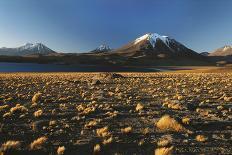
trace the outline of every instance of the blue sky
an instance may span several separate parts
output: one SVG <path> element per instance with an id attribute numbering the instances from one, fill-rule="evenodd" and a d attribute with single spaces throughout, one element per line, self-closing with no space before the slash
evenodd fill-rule
<path id="1" fill-rule="evenodd" d="M 116 48 L 121 46 L 148 32 L 155 32 L 162 35 L 167 35 L 175 39 L 190 48 L 198 52 L 211 51 L 227 44 L 232 45 L 232 1 L 230 0 L 0 0 L 0 47 L 14 47 L 19 46 L 28 42 L 41 42 L 53 49 L 60 52 L 82 52 L 91 50 L 103 43 L 108 44 L 111 48 Z"/>

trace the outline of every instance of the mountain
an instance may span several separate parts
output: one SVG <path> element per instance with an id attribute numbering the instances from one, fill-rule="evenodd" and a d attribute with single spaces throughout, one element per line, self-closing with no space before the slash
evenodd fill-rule
<path id="1" fill-rule="evenodd" d="M 16 48 L 5 48 L 7 47 L 0 48 L 0 55 L 11 56 L 19 56 L 36 55 L 44 55 L 55 54 L 56 52 L 47 47 L 41 43 L 31 44 L 33 43 L 28 43 L 24 45 Z"/>
<path id="2" fill-rule="evenodd" d="M 196 52 L 188 48 L 182 44 L 171 38 L 167 36 L 162 36 L 156 33 L 148 33 L 121 47 L 110 52 L 106 54 L 112 54 L 117 55 L 123 57 L 127 61 L 133 64 L 156 65 L 182 65 L 189 64 L 187 65 L 203 64 L 208 62 L 207 57 L 203 56 Z"/>
<path id="3" fill-rule="evenodd" d="M 111 51 L 111 49 L 108 45 L 104 44 L 100 45 L 99 47 L 92 51 L 90 52 L 97 53 L 107 52 Z"/>
<path id="4" fill-rule="evenodd" d="M 207 56 L 211 53 L 207 52 L 201 52 L 200 54 L 204 56 Z"/>
<path id="5" fill-rule="evenodd" d="M 228 56 L 232 56 L 232 46 L 227 46 L 229 45 L 225 46 L 214 51 L 209 54 L 209 56 L 224 56 L 222 57 Z"/>
<path id="6" fill-rule="evenodd" d="M 120 53 L 124 53 L 130 55 L 135 55 L 139 54 L 148 55 L 155 55 L 159 57 L 159 55 L 168 56 L 166 57 L 175 56 L 200 56 L 201 58 L 201 55 L 190 49 L 186 47 L 182 44 L 171 38 L 167 36 L 162 36 L 156 33 L 149 33 L 140 37 L 128 44 L 116 50 L 116 52 Z"/>

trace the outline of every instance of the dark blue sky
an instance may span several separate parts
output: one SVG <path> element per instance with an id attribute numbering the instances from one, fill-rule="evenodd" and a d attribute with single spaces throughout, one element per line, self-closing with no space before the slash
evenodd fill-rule
<path id="1" fill-rule="evenodd" d="M 41 42 L 53 49 L 62 52 L 82 52 L 91 50 L 103 43 L 108 44 L 111 48 L 116 48 L 121 46 L 148 32 L 155 32 L 161 35 L 167 35 L 173 38 L 198 52 L 210 51 L 225 45 L 226 44 L 232 44 L 232 0 L 0 0 L 0 46 L 11 47 L 19 46 L 27 42 Z"/>

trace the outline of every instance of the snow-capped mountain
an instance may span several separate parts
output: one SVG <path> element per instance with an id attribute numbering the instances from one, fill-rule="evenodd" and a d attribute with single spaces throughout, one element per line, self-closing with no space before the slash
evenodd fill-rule
<path id="1" fill-rule="evenodd" d="M 209 56 L 232 56 L 232 46 L 227 45 L 223 47 L 216 50 L 209 54 Z"/>
<path id="2" fill-rule="evenodd" d="M 0 48 L 0 55 L 13 56 L 22 56 L 38 54 L 41 55 L 47 55 L 56 53 L 56 52 L 47 47 L 41 43 L 36 43 L 34 44 L 30 43 L 26 43 L 25 45 L 15 48 Z"/>
<path id="3" fill-rule="evenodd" d="M 115 52 L 117 52 L 123 54 L 123 53 L 131 56 L 133 55 L 137 56 L 146 55 L 151 55 L 159 57 L 161 55 L 165 57 L 175 57 L 179 56 L 196 57 L 201 57 L 203 56 L 194 51 L 188 48 L 182 44 L 171 38 L 167 36 L 163 36 L 156 33 L 148 33 L 136 39 L 130 43 L 114 51 Z"/>
<path id="4" fill-rule="evenodd" d="M 111 51 L 111 49 L 108 45 L 104 44 L 100 45 L 99 47 L 92 51 L 90 52 L 98 53 L 107 52 Z"/>

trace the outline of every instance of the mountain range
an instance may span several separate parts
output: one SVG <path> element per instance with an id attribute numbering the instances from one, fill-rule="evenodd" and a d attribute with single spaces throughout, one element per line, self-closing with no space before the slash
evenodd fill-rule
<path id="1" fill-rule="evenodd" d="M 49 48 L 41 43 L 31 44 L 33 43 L 28 43 L 20 47 L 14 48 L 0 48 L 0 55 L 8 56 L 7 59 L 12 59 L 8 57 L 11 56 L 23 57 L 21 58 L 16 58 L 24 62 L 25 56 L 31 56 L 35 55 L 40 56 L 40 60 L 32 60 L 35 61 L 49 61 L 61 63 L 68 63 L 91 64 L 99 64 L 122 65 L 206 65 L 212 63 L 212 58 L 217 57 L 227 57 L 232 55 L 232 46 L 226 46 L 210 53 L 204 52 L 200 54 L 188 48 L 179 42 L 172 38 L 167 36 L 163 36 L 156 33 L 148 33 L 143 35 L 128 43 L 121 47 L 115 49 L 111 49 L 108 45 L 104 44 L 101 45 L 97 48 L 89 52 L 83 53 L 68 53 L 70 54 L 62 53 L 58 53 Z"/>
<path id="2" fill-rule="evenodd" d="M 25 45 L 15 48 L 4 48 L 6 47 L 0 48 L 0 55 L 13 56 L 24 56 L 37 54 L 40 55 L 47 55 L 56 53 L 56 52 L 47 47 L 41 43 L 31 44 L 33 43 L 26 43 Z"/>

